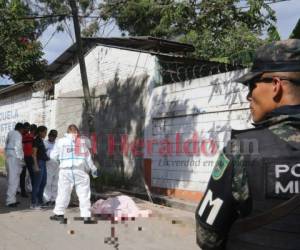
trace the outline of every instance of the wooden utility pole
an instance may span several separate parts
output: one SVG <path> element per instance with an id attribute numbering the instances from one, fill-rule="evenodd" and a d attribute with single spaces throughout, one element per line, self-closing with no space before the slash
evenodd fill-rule
<path id="1" fill-rule="evenodd" d="M 69 0 L 72 11 L 73 20 L 75 33 L 77 49 L 77 54 L 80 67 L 81 76 L 84 95 L 85 104 L 88 115 L 88 120 L 89 132 L 92 134 L 94 131 L 94 118 L 92 112 L 92 106 L 91 97 L 89 89 L 88 81 L 85 62 L 83 53 L 81 36 L 80 27 L 78 19 L 78 9 L 75 0 Z M 150 191 L 147 184 L 146 183 L 144 178 L 141 173 L 141 177 L 143 182 L 150 201 L 153 202 L 152 199 Z"/>
<path id="2" fill-rule="evenodd" d="M 89 132 L 91 133 L 94 132 L 94 120 L 92 112 L 92 105 L 91 98 L 88 81 L 85 62 L 84 57 L 82 45 L 81 33 L 80 28 L 78 17 L 78 9 L 75 0 L 69 0 L 72 11 L 73 21 L 75 33 L 77 51 L 77 55 L 79 63 L 81 75 L 83 91 L 84 95 L 85 106 L 87 111 L 88 119 Z"/>

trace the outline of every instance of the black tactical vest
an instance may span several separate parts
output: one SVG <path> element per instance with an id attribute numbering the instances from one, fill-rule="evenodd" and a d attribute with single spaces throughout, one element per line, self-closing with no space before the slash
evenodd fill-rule
<path id="1" fill-rule="evenodd" d="M 241 141 L 242 151 L 245 155 L 245 160 L 252 202 L 252 207 L 250 217 L 258 215 L 288 200 L 300 191 L 300 143 L 291 142 L 287 142 L 281 139 L 267 128 L 261 128 L 249 130 L 232 136 Z M 283 249 L 296 250 L 300 250 L 300 209 L 299 207 L 291 213 L 271 223 L 254 230 L 235 235 L 229 235 L 226 249 L 231 250 L 278 250 Z M 249 154 L 243 150 L 253 150 Z M 252 144 L 257 140 L 257 145 Z"/>

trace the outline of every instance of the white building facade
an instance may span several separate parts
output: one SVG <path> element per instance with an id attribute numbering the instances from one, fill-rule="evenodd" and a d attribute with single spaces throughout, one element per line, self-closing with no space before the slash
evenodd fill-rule
<path id="1" fill-rule="evenodd" d="M 94 150 L 101 167 L 109 171 L 116 170 L 137 180 L 143 175 L 150 189 L 154 192 L 173 196 L 198 202 L 207 184 L 218 153 L 229 139 L 231 128 L 242 129 L 250 127 L 250 119 L 246 96 L 246 89 L 232 81 L 244 71 L 230 68 L 220 64 L 193 60 L 183 56 L 173 55 L 175 48 L 181 50 L 188 48 L 181 44 L 168 42 L 166 47 L 157 47 L 156 41 L 99 39 L 89 43 L 85 58 L 89 85 L 92 98 L 93 112 L 95 123 L 95 134 L 88 134 L 87 119 L 82 88 L 79 66 L 76 61 L 73 45 L 50 66 L 51 72 L 56 75 L 54 89 L 44 91 L 43 88 L 34 88 L 34 83 L 21 84 L 18 88 L 11 86 L 0 91 L 0 146 L 3 150 L 6 135 L 16 122 L 27 122 L 46 126 L 50 129 L 57 129 L 61 138 L 70 124 L 76 124 L 84 134 L 91 136 Z"/>

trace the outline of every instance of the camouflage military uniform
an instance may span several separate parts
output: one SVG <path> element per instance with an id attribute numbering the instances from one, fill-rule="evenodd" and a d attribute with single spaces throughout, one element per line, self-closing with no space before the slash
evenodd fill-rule
<path id="1" fill-rule="evenodd" d="M 240 151 L 238 146 L 239 142 L 234 140 L 226 146 L 218 158 L 206 191 L 203 198 L 198 207 L 196 213 L 197 229 L 197 241 L 199 245 L 203 250 L 208 249 L 226 249 L 226 240 L 231 227 L 234 221 L 240 218 L 246 217 L 251 211 L 251 193 L 249 189 L 248 177 L 244 161 L 245 155 Z M 261 127 L 266 128 L 283 141 L 300 143 L 300 104 L 293 106 L 284 106 L 275 110 L 269 114 L 267 119 L 262 122 L 255 124 L 256 127 Z"/>

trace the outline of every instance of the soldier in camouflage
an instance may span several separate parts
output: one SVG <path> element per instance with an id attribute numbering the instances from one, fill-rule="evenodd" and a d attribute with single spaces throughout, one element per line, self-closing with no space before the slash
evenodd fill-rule
<path id="1" fill-rule="evenodd" d="M 259 250 L 300 249 L 300 171 L 300 40 L 290 39 L 265 45 L 257 50 L 251 71 L 235 81 L 248 85 L 249 91 L 247 98 L 250 104 L 250 109 L 255 128 L 241 131 L 232 131 L 232 138 L 220 154 L 213 171 L 205 193 L 196 211 L 196 223 L 197 243 L 204 250 L 220 249 L 241 250 Z"/>

